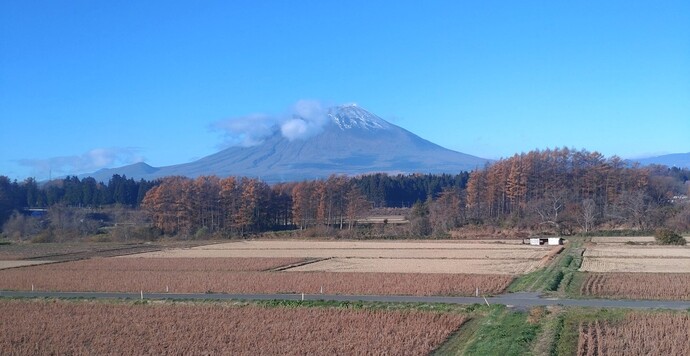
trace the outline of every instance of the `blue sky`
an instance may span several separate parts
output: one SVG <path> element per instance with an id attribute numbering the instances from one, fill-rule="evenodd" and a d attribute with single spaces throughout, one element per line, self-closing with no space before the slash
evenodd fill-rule
<path id="1" fill-rule="evenodd" d="M 19 179 L 81 173 L 141 161 L 157 166 L 186 162 L 218 151 L 227 140 L 217 122 L 254 114 L 279 115 L 303 98 L 333 104 L 355 102 L 370 111 L 429 140 L 455 150 L 487 158 L 499 158 L 537 148 L 562 147 L 584 148 L 626 158 L 690 151 L 690 1 L 394 1 L 199 1 L 195 2 L 153 1 L 110 2 L 100 1 L 2 1 L 0 11 L 0 174 Z"/>

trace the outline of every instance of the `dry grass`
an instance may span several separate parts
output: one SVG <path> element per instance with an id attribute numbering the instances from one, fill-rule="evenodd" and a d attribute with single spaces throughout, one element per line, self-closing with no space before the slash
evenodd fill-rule
<path id="1" fill-rule="evenodd" d="M 642 299 L 661 299 L 690 300 L 690 274 L 682 273 L 590 273 L 581 286 L 580 291 L 582 295 L 591 296 L 599 296 L 615 298 Z"/>
<path id="2" fill-rule="evenodd" d="M 399 273 L 462 273 L 485 274 L 499 274 L 514 275 L 528 273 L 539 268 L 541 264 L 539 260 L 511 260 L 487 258 L 469 259 L 382 259 L 360 258 L 334 258 L 289 269 L 287 271 L 356 272 Z"/>
<path id="3" fill-rule="evenodd" d="M 202 293 L 207 291 L 233 293 L 319 293 L 322 286 L 325 293 L 334 294 L 472 295 L 478 286 L 486 293 L 495 294 L 502 292 L 512 280 L 514 276 L 504 275 L 390 273 L 339 273 L 317 272 L 240 272 L 232 270 L 232 264 L 222 264 L 221 259 L 201 260 L 188 259 L 189 264 L 183 267 L 178 264 L 169 265 L 172 269 L 166 270 L 152 262 L 159 259 L 101 259 L 4 270 L 0 271 L 0 290 L 29 290 L 33 284 L 37 290 L 64 291 L 160 292 L 167 291 L 181 293 Z M 151 263 L 148 269 L 141 267 Z"/>
<path id="4" fill-rule="evenodd" d="M 326 308 L 265 308 L 253 306 L 231 307 L 216 304 L 194 305 L 143 305 L 34 301 L 0 301 L 0 353 L 8 355 L 15 354 L 184 354 L 265 355 L 367 354 L 422 355 L 430 353 L 466 320 L 462 315 L 412 311 L 350 310 Z"/>
<path id="5" fill-rule="evenodd" d="M 627 356 L 644 355 L 690 355 L 690 315 L 683 313 L 670 314 L 664 313 L 630 313 L 620 322 L 601 321 L 587 322 L 580 325 L 577 355 L 587 356 L 602 355 L 623 355 Z"/>
<path id="6" fill-rule="evenodd" d="M 579 271 L 596 272 L 616 272 L 659 273 L 690 273 L 690 258 L 603 258 L 585 257 Z"/>

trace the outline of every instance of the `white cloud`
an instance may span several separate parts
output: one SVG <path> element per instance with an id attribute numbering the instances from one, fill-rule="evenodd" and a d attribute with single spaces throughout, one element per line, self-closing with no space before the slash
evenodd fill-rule
<path id="1" fill-rule="evenodd" d="M 80 155 L 66 156 L 60 156 L 41 159 L 21 159 L 17 161 L 19 165 L 32 168 L 32 174 L 36 176 L 47 176 L 52 173 L 54 175 L 89 173 L 102 168 L 110 168 L 144 161 L 144 157 L 140 155 L 140 149 L 129 147 L 112 147 L 110 148 L 96 148 Z"/>
<path id="2" fill-rule="evenodd" d="M 252 114 L 246 116 L 221 120 L 211 124 L 211 129 L 217 131 L 223 132 L 224 140 L 222 146 L 227 147 L 232 146 L 251 147 L 263 143 L 264 140 L 272 135 L 277 129 L 278 122 L 277 118 L 263 114 Z"/>
<path id="3" fill-rule="evenodd" d="M 284 137 L 291 141 L 298 139 L 305 139 L 313 136 L 321 132 L 325 124 L 328 122 L 327 111 L 320 102 L 311 100 L 299 100 L 293 107 L 291 111 L 291 117 L 281 124 L 281 132 Z"/>
<path id="4" fill-rule="evenodd" d="M 217 121 L 210 125 L 211 130 L 223 132 L 223 147 L 236 146 L 249 147 L 261 144 L 269 137 L 278 132 L 288 140 L 305 139 L 313 136 L 321 132 L 324 126 L 328 121 L 327 110 L 319 101 L 311 100 L 298 100 L 284 115 L 254 114 Z"/>

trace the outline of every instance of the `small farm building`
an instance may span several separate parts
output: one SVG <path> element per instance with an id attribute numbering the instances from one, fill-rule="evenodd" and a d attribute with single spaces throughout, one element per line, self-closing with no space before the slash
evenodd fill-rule
<path id="1" fill-rule="evenodd" d="M 560 237 L 531 237 L 529 240 L 529 244 L 538 246 L 539 245 L 562 245 L 564 240 Z"/>

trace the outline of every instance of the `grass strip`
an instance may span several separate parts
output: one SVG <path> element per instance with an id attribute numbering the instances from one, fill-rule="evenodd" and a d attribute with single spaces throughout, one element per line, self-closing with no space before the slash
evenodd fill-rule
<path id="1" fill-rule="evenodd" d="M 529 323 L 527 313 L 520 311 L 511 311 L 502 306 L 494 306 L 487 316 L 482 321 L 479 328 L 474 334 L 472 339 L 462 353 L 468 355 L 500 355 L 504 356 L 515 355 L 525 355 L 530 354 L 530 347 L 535 339 L 540 325 Z"/>

